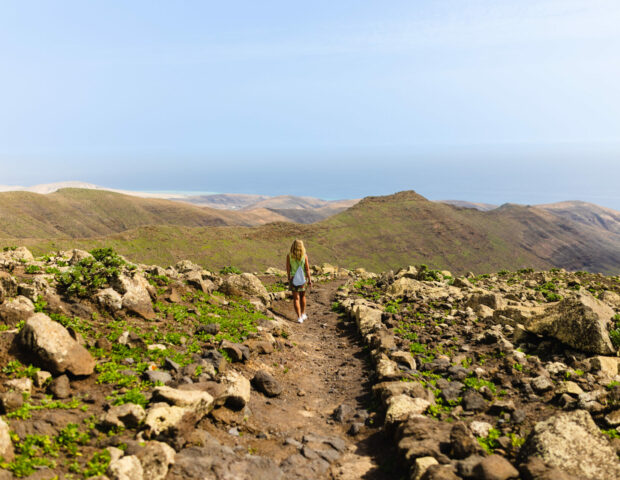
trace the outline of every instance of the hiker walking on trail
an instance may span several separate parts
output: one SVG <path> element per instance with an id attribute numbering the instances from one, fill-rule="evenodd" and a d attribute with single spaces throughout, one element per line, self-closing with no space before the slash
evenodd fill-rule
<path id="1" fill-rule="evenodd" d="M 308 259 L 303 242 L 297 238 L 291 245 L 290 252 L 287 256 L 286 261 L 287 276 L 290 288 L 293 294 L 294 309 L 298 317 L 298 323 L 302 323 L 308 318 L 305 312 L 306 304 L 306 295 L 305 297 L 306 288 L 312 286 L 312 281 L 310 276 Z"/>

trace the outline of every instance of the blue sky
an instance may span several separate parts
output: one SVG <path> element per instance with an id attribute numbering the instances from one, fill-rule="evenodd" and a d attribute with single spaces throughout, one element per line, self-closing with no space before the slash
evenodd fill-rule
<path id="1" fill-rule="evenodd" d="M 512 0 L 324 1 L 304 2 L 266 1 L 0 1 L 0 184 L 29 184 L 78 179 L 113 187 L 149 190 L 193 190 L 274 194 L 286 193 L 337 198 L 389 193 L 411 188 L 431 198 L 460 198 L 474 201 L 535 203 L 578 198 L 620 209 L 620 27 L 620 3 L 616 0 Z"/>

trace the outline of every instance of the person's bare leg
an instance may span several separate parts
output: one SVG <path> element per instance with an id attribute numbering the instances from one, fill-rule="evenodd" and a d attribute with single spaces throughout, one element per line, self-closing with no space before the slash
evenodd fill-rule
<path id="1" fill-rule="evenodd" d="M 300 292 L 300 308 L 301 314 L 300 316 L 305 314 L 306 304 L 306 297 L 305 292 Z"/>
<path id="2" fill-rule="evenodd" d="M 293 298 L 294 308 L 297 315 L 297 318 L 300 318 L 302 314 L 301 315 L 300 300 L 300 292 L 293 292 Z"/>

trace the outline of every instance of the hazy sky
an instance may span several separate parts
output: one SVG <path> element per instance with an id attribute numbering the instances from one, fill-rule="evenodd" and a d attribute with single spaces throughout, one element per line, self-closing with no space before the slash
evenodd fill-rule
<path id="1" fill-rule="evenodd" d="M 620 5 L 619 0 L 549 0 L 285 1 L 54 1 L 0 1 L 0 184 L 31 184 L 67 180 L 80 180 L 120 188 L 314 195 L 333 199 L 413 189 L 431 198 L 461 198 L 475 201 L 537 203 L 566 199 L 583 199 L 620 209 Z"/>

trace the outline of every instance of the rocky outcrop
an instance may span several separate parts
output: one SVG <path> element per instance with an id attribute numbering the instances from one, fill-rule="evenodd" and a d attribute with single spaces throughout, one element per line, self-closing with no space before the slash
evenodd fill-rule
<path id="1" fill-rule="evenodd" d="M 608 331 L 614 312 L 611 308 L 588 293 L 580 293 L 572 297 L 567 298 L 548 308 L 543 315 L 534 318 L 525 325 L 528 331 L 537 334 L 551 336 L 572 347 L 582 351 L 604 355 L 615 353 L 616 349 L 611 342 Z"/>
<path id="2" fill-rule="evenodd" d="M 77 376 L 93 374 L 95 361 L 89 352 L 70 335 L 66 328 L 50 319 L 46 314 L 38 313 L 28 319 L 16 339 L 17 344 L 34 357 L 40 365 L 55 374 L 61 374 L 67 372 Z"/>
<path id="3" fill-rule="evenodd" d="M 122 308 L 126 309 L 128 312 L 133 313 L 147 320 L 152 320 L 156 316 L 153 308 L 151 296 L 149 292 L 152 288 L 146 279 L 141 275 L 135 275 L 131 277 L 122 274 L 118 279 L 116 287 L 122 294 Z"/>
<path id="4" fill-rule="evenodd" d="M 599 430 L 588 412 L 581 410 L 558 414 L 545 421 L 537 423 L 522 450 L 522 457 L 538 456 L 547 464 L 567 471 L 589 480 L 614 480 L 620 478 L 620 464 L 616 453 Z"/>
<path id="5" fill-rule="evenodd" d="M 243 273 L 239 275 L 235 274 L 225 276 L 219 289 L 223 294 L 240 297 L 247 298 L 257 297 L 266 301 L 268 300 L 269 294 L 264 286 L 256 276 L 250 273 Z"/>
<path id="6" fill-rule="evenodd" d="M 35 308 L 33 302 L 26 297 L 21 295 L 14 298 L 6 300 L 0 307 L 0 319 L 8 324 L 15 324 L 19 322 L 24 321 L 34 314 Z"/>

